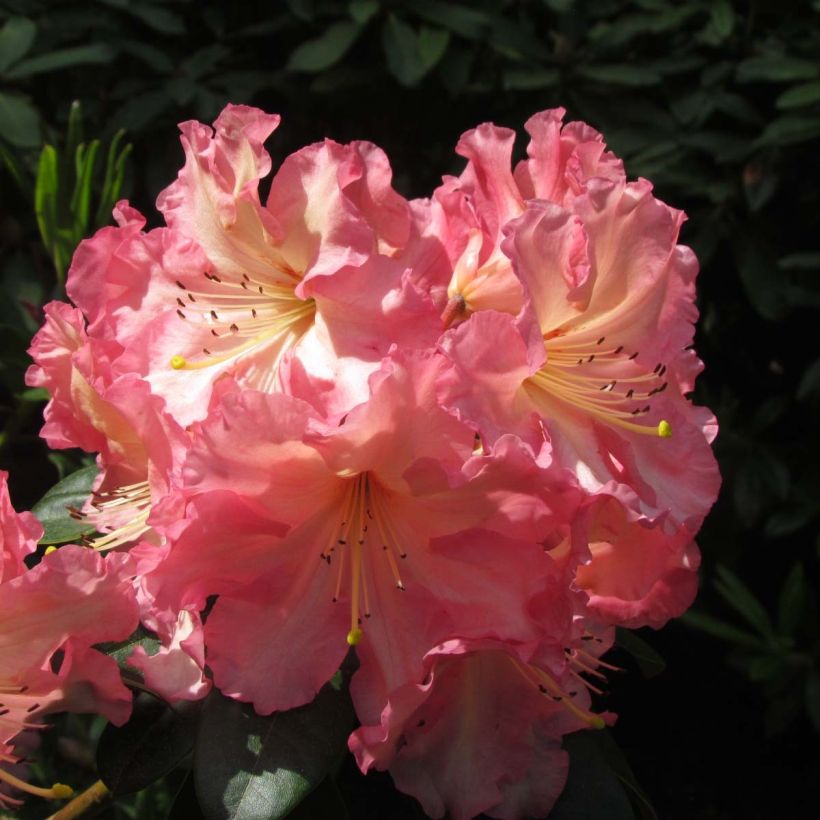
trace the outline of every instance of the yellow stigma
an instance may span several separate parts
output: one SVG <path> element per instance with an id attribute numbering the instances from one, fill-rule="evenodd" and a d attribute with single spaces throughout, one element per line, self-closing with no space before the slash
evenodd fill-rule
<path id="1" fill-rule="evenodd" d="M 179 355 L 174 355 L 170 361 L 171 367 L 176 370 L 184 368 L 187 364 L 186 360 L 183 356 Z"/>
<path id="2" fill-rule="evenodd" d="M 53 546 L 50 546 L 46 547 L 44 554 L 48 555 L 56 551 L 58 547 L 51 545 Z"/>
<path id="3" fill-rule="evenodd" d="M 670 423 L 666 420 L 661 420 L 658 425 L 657 431 L 659 437 L 666 438 L 672 437 L 672 428 Z"/>
<path id="4" fill-rule="evenodd" d="M 597 715 L 593 715 L 591 720 L 589 724 L 591 728 L 600 730 L 605 728 L 605 721 L 601 717 Z"/>
<path id="5" fill-rule="evenodd" d="M 353 646 L 357 645 L 361 642 L 363 635 L 363 631 L 359 628 L 351 629 L 347 635 L 347 641 L 348 645 Z"/>
<path id="6" fill-rule="evenodd" d="M 70 799 L 74 794 L 74 789 L 67 785 L 59 783 L 54 783 L 51 790 L 55 799 Z"/>

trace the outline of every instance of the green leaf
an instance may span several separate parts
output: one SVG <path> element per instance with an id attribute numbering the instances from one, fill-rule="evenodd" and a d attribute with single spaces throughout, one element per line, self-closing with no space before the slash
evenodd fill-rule
<path id="1" fill-rule="evenodd" d="M 89 45 L 73 47 L 59 50 L 25 60 L 17 64 L 14 68 L 7 72 L 7 76 L 13 78 L 23 78 L 81 65 L 110 63 L 115 55 L 114 48 L 101 42 Z"/>
<path id="2" fill-rule="evenodd" d="M 40 540 L 40 544 L 60 544 L 78 540 L 81 536 L 94 532 L 94 526 L 80 520 L 76 520 L 69 515 L 68 507 L 80 509 L 91 494 L 91 489 L 99 470 L 95 464 L 74 472 L 50 489 L 33 507 L 32 511 L 44 527 L 44 535 Z"/>
<path id="3" fill-rule="evenodd" d="M 449 41 L 449 33 L 443 30 L 422 26 L 418 33 L 409 25 L 391 13 L 385 22 L 382 33 L 382 40 L 388 66 L 391 72 L 401 84 L 409 87 L 417 84 L 425 75 L 442 57 Z"/>
<path id="4" fill-rule="evenodd" d="M 736 77 L 739 82 L 754 82 L 758 81 L 783 82 L 815 79 L 820 73 L 820 65 L 814 62 L 783 55 L 770 55 L 750 58 L 738 64 L 736 72 Z"/>
<path id="5" fill-rule="evenodd" d="M 820 271 L 820 252 L 813 251 L 792 253 L 780 258 L 777 265 L 784 270 L 809 270 Z"/>
<path id="6" fill-rule="evenodd" d="M 12 17 L 7 19 L 0 31 L 0 72 L 4 72 L 14 63 L 26 54 L 29 50 L 36 34 L 36 24 L 31 20 L 25 17 Z"/>
<path id="7" fill-rule="evenodd" d="M 726 567 L 718 565 L 715 571 L 717 578 L 714 583 L 716 590 L 732 608 L 763 636 L 769 638 L 774 635 L 774 628 L 766 609 L 743 581 Z"/>
<path id="8" fill-rule="evenodd" d="M 820 101 L 820 80 L 817 80 L 800 84 L 792 87 L 784 92 L 777 98 L 776 103 L 777 107 L 781 109 L 789 109 L 807 106 Z"/>
<path id="9" fill-rule="evenodd" d="M 664 658 L 634 632 L 619 626 L 616 630 L 616 643 L 634 659 L 645 678 L 652 678 L 665 670 L 666 666 Z"/>
<path id="10" fill-rule="evenodd" d="M 792 114 L 780 117 L 769 123 L 754 144 L 759 147 L 790 145 L 808 141 L 820 136 L 820 117 L 801 116 Z"/>
<path id="11" fill-rule="evenodd" d="M 39 115 L 26 96 L 0 93 L 0 136 L 13 145 L 23 148 L 29 148 L 38 145 L 40 141 Z"/>
<path id="12" fill-rule="evenodd" d="M 604 730 L 583 730 L 564 736 L 563 746 L 569 754 L 570 760 L 567 784 L 549 816 L 550 820 L 634 820 L 636 816 L 621 779 L 607 760 L 601 748 L 598 735 L 605 734 Z"/>
<path id="13" fill-rule="evenodd" d="M 355 715 L 347 691 L 348 675 L 340 672 L 322 688 L 313 702 L 299 708 L 266 716 L 257 715 L 251 706 L 225 697 L 214 689 L 205 702 L 194 756 L 194 776 L 198 799 L 208 820 L 246 820 L 284 818 L 322 781 L 345 750 L 347 738 L 355 723 Z"/>
<path id="14" fill-rule="evenodd" d="M 351 0 L 348 5 L 348 10 L 351 18 L 358 24 L 363 25 L 367 23 L 379 10 L 379 4 L 378 0 Z"/>
<path id="15" fill-rule="evenodd" d="M 763 645 L 760 638 L 734 626 L 704 613 L 689 609 L 680 619 L 684 624 L 704 632 L 724 641 L 751 649 L 760 649 Z"/>
<path id="16" fill-rule="evenodd" d="M 126 640 L 117 642 L 108 642 L 95 645 L 95 648 L 114 659 L 123 670 L 127 670 L 128 674 L 142 679 L 141 672 L 128 664 L 128 659 L 137 646 L 142 646 L 148 655 L 155 655 L 161 646 L 161 642 L 155 634 L 147 630 L 140 624 L 135 631 Z"/>
<path id="17" fill-rule="evenodd" d="M 78 146 L 76 157 L 76 173 L 75 186 L 70 205 L 70 209 L 72 220 L 73 240 L 72 244 L 76 246 L 88 232 L 91 199 L 96 159 L 100 144 L 99 140 L 95 140 L 83 150 L 79 150 L 84 146 Z"/>
<path id="18" fill-rule="evenodd" d="M 784 285 L 784 279 L 767 247 L 763 245 L 749 233 L 737 232 L 733 246 L 738 272 L 746 294 L 753 307 L 763 318 L 773 321 L 783 318 L 788 307 L 787 297 Z"/>
<path id="19" fill-rule="evenodd" d="M 172 706 L 147 693 L 139 693 L 135 698 L 131 718 L 121 728 L 108 724 L 102 734 L 97 747 L 96 763 L 99 776 L 115 797 L 139 791 L 163 777 L 179 765 L 192 752 L 202 701 L 181 701 Z"/>
<path id="20" fill-rule="evenodd" d="M 34 200 L 34 208 L 38 226 L 43 243 L 50 256 L 54 259 L 56 246 L 59 240 L 58 235 L 58 227 L 59 163 L 56 149 L 49 144 L 43 147 L 39 158 L 35 183 Z"/>
<path id="21" fill-rule="evenodd" d="M 322 71 L 332 66 L 339 61 L 355 42 L 363 28 L 357 22 L 341 21 L 330 25 L 321 36 L 303 43 L 292 52 L 287 64 L 287 69 L 292 71 L 317 72 Z"/>
<path id="22" fill-rule="evenodd" d="M 632 87 L 638 87 L 654 85 L 661 83 L 661 75 L 648 66 L 639 67 L 625 64 L 612 64 L 608 65 L 581 66 L 576 70 L 578 75 L 599 83 Z"/>
<path id="23" fill-rule="evenodd" d="M 436 0 L 413 0 L 407 9 L 417 16 L 427 21 L 443 27 L 469 40 L 481 40 L 490 29 L 492 24 L 492 17 L 485 11 L 453 3 Z"/>
<path id="24" fill-rule="evenodd" d="M 797 389 L 797 398 L 800 400 L 805 400 L 811 396 L 820 393 L 820 358 L 814 361 L 804 372 Z"/>
<path id="25" fill-rule="evenodd" d="M 820 732 L 820 672 L 816 669 L 811 669 L 806 678 L 804 689 L 804 700 L 807 713 L 812 724 L 817 731 Z"/>
<path id="26" fill-rule="evenodd" d="M 557 69 L 548 69 L 528 68 L 526 69 L 511 69 L 503 72 L 502 83 L 504 88 L 512 90 L 528 90 L 539 89 L 556 86 L 560 80 L 560 74 Z"/>
<path id="27" fill-rule="evenodd" d="M 710 20 L 700 37 L 702 41 L 714 46 L 718 45 L 731 35 L 735 24 L 735 15 L 734 10 L 729 0 L 713 0 L 710 12 Z"/>
<path id="28" fill-rule="evenodd" d="M 785 635 L 793 635 L 802 620 L 808 597 L 808 587 L 805 572 L 802 563 L 797 562 L 792 567 L 786 578 L 780 593 L 778 604 L 778 623 L 779 631 Z"/>

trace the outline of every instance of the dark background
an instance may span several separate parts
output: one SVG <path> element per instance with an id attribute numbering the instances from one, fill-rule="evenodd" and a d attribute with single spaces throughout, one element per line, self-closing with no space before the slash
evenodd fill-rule
<path id="1" fill-rule="evenodd" d="M 393 165 L 396 187 L 407 197 L 430 195 L 443 173 L 459 173 L 464 164 L 452 151 L 461 132 L 487 119 L 519 130 L 533 112 L 560 105 L 603 132 L 611 149 L 625 159 L 628 175 L 651 178 L 659 197 L 689 214 L 682 238 L 700 257 L 698 352 L 707 364 L 695 397 L 717 413 L 722 431 L 715 445 L 725 484 L 699 539 L 703 557 L 701 593 L 693 614 L 659 632 L 641 631 L 640 637 L 665 659 L 666 671 L 646 679 L 628 654 L 614 650 L 627 673 L 613 676 L 607 706 L 621 715 L 613 733 L 660 818 L 785 818 L 812 815 L 814 785 L 820 780 L 820 650 L 817 607 L 820 369 L 817 345 L 820 298 L 820 3 L 779 0 L 485 0 L 481 1 L 393 0 L 254 2 L 101 0 L 87 2 L 0 0 L 0 271 L 4 297 L 0 302 L 0 467 L 10 470 L 13 502 L 27 509 L 59 478 L 82 463 L 74 453 L 50 454 L 37 437 L 43 397 L 24 389 L 25 348 L 40 322 L 39 306 L 61 294 L 61 270 L 78 239 L 101 224 L 69 201 L 74 172 L 65 155 L 70 103 L 79 99 L 86 141 L 103 141 L 89 184 L 96 203 L 101 193 L 106 146 L 120 128 L 134 149 L 124 162 L 123 193 L 157 225 L 154 198 L 183 164 L 175 123 L 192 117 L 210 122 L 226 102 L 251 103 L 284 116 L 268 146 L 275 166 L 286 154 L 317 138 L 368 139 L 384 147 Z M 348 762 L 336 780 L 352 817 L 418 817 L 413 802 L 393 793 L 387 776 L 362 778 Z M 44 177 L 36 172 L 43 144 L 54 145 L 61 164 L 55 210 L 42 218 Z M 118 816 L 157 817 L 167 802 L 168 783 L 115 811 Z M 81 747 L 96 730 L 80 722 L 65 729 Z M 58 770 L 66 749 L 47 744 L 42 751 Z"/>

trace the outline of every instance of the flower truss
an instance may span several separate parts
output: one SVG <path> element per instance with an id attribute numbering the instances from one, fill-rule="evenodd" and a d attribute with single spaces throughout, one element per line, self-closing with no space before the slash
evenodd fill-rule
<path id="1" fill-rule="evenodd" d="M 70 513 L 96 532 L 26 568 L 39 533 L 36 520 L 12 511 L 3 485 L 0 621 L 0 760 L 14 763 L 14 738 L 48 710 L 94 710 L 122 722 L 130 701 L 112 663 L 91 646 L 125 637 L 139 620 L 162 639 L 158 654 L 137 649 L 130 659 L 149 688 L 171 701 L 202 698 L 212 686 L 266 714 L 308 704 L 354 646 L 359 663 L 350 688 L 359 723 L 348 742 L 362 771 L 384 769 L 433 816 L 519 818 L 547 814 L 564 786 L 568 763 L 561 737 L 615 720 L 596 705 L 615 626 L 659 627 L 688 608 L 696 592 L 699 553 L 693 540 L 718 491 L 719 477 L 710 446 L 717 429 L 712 413 L 688 400 L 701 364 L 692 350 L 696 257 L 676 240 L 684 215 L 656 199 L 647 180 L 630 181 L 597 132 L 553 109 L 530 118 L 527 157 L 512 167 L 514 132 L 487 123 L 463 135 L 455 150 L 468 161 L 460 177 L 447 177 L 429 199 L 407 201 L 393 189 L 387 156 L 372 143 L 317 143 L 287 156 L 259 196 L 272 162 L 263 145 L 280 120 L 253 108 L 228 105 L 213 125 L 181 124 L 185 166 L 157 201 L 166 225 L 145 232 L 145 219 L 124 201 L 115 210 L 116 223 L 79 245 L 69 272 L 66 303 L 47 304 L 26 381 L 50 392 L 42 434 L 51 447 L 78 447 L 96 455 L 100 471 L 90 499 Z M 0 767 L 5 783 L 39 791 Z"/>

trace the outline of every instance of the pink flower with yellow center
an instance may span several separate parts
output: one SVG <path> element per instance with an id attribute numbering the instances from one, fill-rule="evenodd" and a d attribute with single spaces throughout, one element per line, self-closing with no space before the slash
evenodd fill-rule
<path id="1" fill-rule="evenodd" d="M 521 215 L 504 224 L 502 248 L 524 292 L 523 309 L 514 317 L 501 305 L 477 313 L 442 338 L 441 347 L 457 366 L 442 389 L 442 400 L 476 423 L 489 446 L 497 436 L 514 431 L 537 451 L 573 473 L 584 490 L 614 494 L 648 517 L 668 516 L 672 528 L 683 523 L 694 533 L 715 496 L 720 478 L 709 446 L 717 427 L 709 411 L 695 407 L 685 398 L 701 365 L 690 348 L 695 317 L 694 286 L 697 264 L 691 250 L 676 243 L 683 215 L 655 199 L 646 180 L 627 183 L 620 165 L 583 126 L 559 128 L 559 117 L 548 112 L 531 119 L 530 159 L 517 167 L 514 178 L 524 195 L 555 198 L 526 199 Z M 506 163 L 484 163 L 493 172 L 513 179 Z M 499 156 L 508 157 L 507 146 L 497 148 Z"/>
<path id="2" fill-rule="evenodd" d="M 89 338 L 81 312 L 64 303 L 52 302 L 45 307 L 45 323 L 35 337 L 29 352 L 35 362 L 27 371 L 26 380 L 29 385 L 47 389 L 51 397 L 45 411 L 45 423 L 40 433 L 50 446 L 57 448 L 78 447 L 89 452 L 97 452 L 101 472 L 95 483 L 93 495 L 83 509 L 71 511 L 73 515 L 94 525 L 100 535 L 85 540 L 91 546 L 101 551 L 132 544 L 143 538 L 158 544 L 159 538 L 153 528 L 158 521 L 173 520 L 179 510 L 173 508 L 168 494 L 178 475 L 188 444 L 188 435 L 169 415 L 161 398 L 151 394 L 149 384 L 133 374 L 115 376 L 111 363 L 121 350 L 116 342 Z"/>
<path id="3" fill-rule="evenodd" d="M 206 415 L 213 385 L 220 376 L 231 375 L 241 386 L 271 393 L 285 389 L 285 371 L 299 348 L 306 350 L 296 366 L 297 377 L 322 385 L 316 396 L 327 412 L 342 412 L 366 396 L 366 378 L 393 344 L 427 336 L 436 329 L 433 305 L 411 282 L 409 272 L 392 258 L 410 235 L 410 206 L 390 187 L 391 171 L 384 153 L 365 141 L 342 145 L 329 140 L 305 148 L 286 158 L 272 180 L 266 205 L 261 204 L 257 187 L 272 165 L 262 143 L 277 126 L 280 118 L 246 106 L 227 106 L 211 128 L 195 121 L 181 124 L 186 162 L 178 178 L 157 200 L 169 227 L 143 233 L 144 218 L 122 203 L 117 209 L 120 228 L 106 228 L 79 247 L 69 273 L 68 294 L 89 319 L 89 335 L 118 341 L 124 352 L 112 363 L 116 373 L 136 373 L 150 382 L 153 391 L 166 400 L 169 413 L 183 426 Z"/>
<path id="4" fill-rule="evenodd" d="M 132 633 L 138 621 L 136 601 L 127 558 L 113 555 L 108 561 L 87 548 L 68 546 L 48 555 L 34 568 L 3 580 L 0 586 L 0 783 L 45 798 L 67 798 L 73 791 L 60 783 L 49 789 L 30 785 L 6 769 L 17 761 L 13 748 L 16 737 L 25 730 L 42 728 L 41 716 L 55 711 L 99 712 L 119 726 L 130 716 L 131 692 L 122 684 L 117 663 L 91 647 L 97 642 L 122 640 Z M 6 566 L 9 555 L 19 554 L 19 544 L 25 544 L 25 552 L 31 552 L 41 531 L 35 532 L 27 515 L 18 516 L 4 504 L 0 510 L 0 523 L 3 534 L 2 565 Z M 6 497 L 5 477 L 3 473 L 0 496 Z M 0 792 L 0 803 L 14 801 Z"/>
<path id="5" fill-rule="evenodd" d="M 359 710 L 404 681 L 418 679 L 423 657 L 431 646 L 456 634 L 534 639 L 542 629 L 526 608 L 529 600 L 542 593 L 559 602 L 566 593 L 542 542 L 561 540 L 567 533 L 581 494 L 537 466 L 515 438 L 498 442 L 491 457 L 474 453 L 474 431 L 437 406 L 435 382 L 445 361 L 435 353 L 407 353 L 388 359 L 371 379 L 371 397 L 333 428 L 321 420 L 308 404 L 293 397 L 244 391 L 225 394 L 221 406 L 198 427 L 184 473 L 189 515 L 166 559 L 142 583 L 157 612 L 202 608 L 208 595 L 220 595 L 205 624 L 205 640 L 216 686 L 228 695 L 252 702 L 261 713 L 290 708 L 308 701 L 340 665 L 349 645 L 356 645 L 361 665 L 353 686 Z"/>

